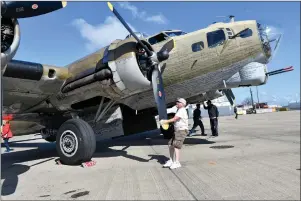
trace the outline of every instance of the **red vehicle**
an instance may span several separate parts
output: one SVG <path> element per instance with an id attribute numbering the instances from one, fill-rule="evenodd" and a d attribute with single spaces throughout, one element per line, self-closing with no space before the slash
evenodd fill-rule
<path id="1" fill-rule="evenodd" d="M 256 103 L 255 106 L 256 109 L 263 108 L 268 108 L 268 104 L 265 102 L 261 103 Z"/>

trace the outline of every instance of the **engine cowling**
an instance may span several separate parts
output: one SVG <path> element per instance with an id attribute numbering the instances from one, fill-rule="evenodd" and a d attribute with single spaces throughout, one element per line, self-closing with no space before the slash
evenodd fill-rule
<path id="1" fill-rule="evenodd" d="M 197 95 L 186 99 L 189 104 L 194 104 L 202 102 L 209 100 L 212 100 L 220 97 L 224 95 L 221 90 L 212 90 L 214 91 L 210 91 L 200 94 Z"/>
<path id="2" fill-rule="evenodd" d="M 238 72 L 231 77 L 231 78 L 226 81 L 226 88 L 233 88 L 242 87 L 257 86 L 262 85 L 266 83 L 268 78 L 267 77 L 266 72 L 267 74 L 267 66 L 263 64 L 255 62 L 251 62 L 245 66 Z"/>
<path id="3" fill-rule="evenodd" d="M 104 54 L 103 60 L 108 60 L 108 65 L 111 70 L 113 75 L 113 79 L 119 91 L 123 94 L 127 95 L 132 93 L 136 93 L 151 88 L 151 83 L 148 79 L 149 73 L 150 71 L 146 68 L 147 66 L 139 56 L 139 52 L 141 51 L 140 47 L 137 43 L 134 38 L 129 38 L 126 40 L 116 40 L 108 46 L 108 51 L 106 50 Z M 147 42 L 141 41 L 146 45 L 151 49 L 152 49 L 150 45 Z"/>
<path id="4" fill-rule="evenodd" d="M 20 27 L 17 19 L 11 18 L 3 18 L 2 16 L 1 21 L 1 68 L 2 74 L 4 73 L 7 65 L 9 61 L 13 60 L 12 59 L 15 55 L 18 49 L 20 42 Z"/>

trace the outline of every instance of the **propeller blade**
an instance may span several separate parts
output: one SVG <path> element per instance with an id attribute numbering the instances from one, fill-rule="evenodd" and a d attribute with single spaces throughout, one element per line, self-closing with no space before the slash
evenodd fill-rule
<path id="1" fill-rule="evenodd" d="M 167 119 L 167 111 L 165 99 L 165 95 L 162 77 L 161 73 L 158 68 L 158 65 L 155 65 L 153 70 L 152 73 L 152 86 L 156 104 L 157 104 L 158 113 L 159 117 L 159 120 L 163 119 Z M 166 124 L 161 127 L 165 130 L 167 130 L 169 126 L 170 125 Z"/>
<path id="2" fill-rule="evenodd" d="M 1 6 L 1 16 L 7 18 L 24 18 L 36 16 L 45 14 L 65 7 L 68 3 L 65 1 L 12 1 L 6 2 L 2 1 Z"/>
<path id="3" fill-rule="evenodd" d="M 169 118 L 167 116 L 167 112 L 163 82 L 162 76 L 160 71 L 159 70 L 158 66 L 159 68 L 158 62 L 164 61 L 164 60 L 168 59 L 169 55 L 169 51 L 171 51 L 174 46 L 174 41 L 168 42 L 163 46 L 162 51 L 160 51 L 155 54 L 151 51 L 148 48 L 137 36 L 131 29 L 110 2 L 107 3 L 107 4 L 109 8 L 124 26 L 137 41 L 145 50 L 150 60 L 150 63 L 155 64 L 152 66 L 151 77 L 151 81 L 155 100 L 157 107 L 159 118 L 159 120 L 165 119 Z M 165 125 L 161 125 L 164 130 L 168 130 L 169 126 L 169 124 L 163 124 Z"/>
<path id="4" fill-rule="evenodd" d="M 175 46 L 175 42 L 173 39 L 164 44 L 162 48 L 161 48 L 159 52 L 157 52 L 157 58 L 159 62 L 161 62 L 168 59 L 169 57 L 169 53 Z"/>
<path id="5" fill-rule="evenodd" d="M 175 43 L 174 39 L 171 39 L 171 40 L 164 44 L 160 50 L 159 52 L 162 52 L 167 50 L 169 52 L 175 47 Z"/>
<path id="6" fill-rule="evenodd" d="M 131 34 L 137 41 L 145 50 L 147 53 L 149 57 L 150 55 L 151 57 L 152 53 L 148 48 L 147 46 L 143 44 L 139 38 L 137 36 L 131 29 L 120 15 L 118 12 L 113 6 L 110 2 L 107 2 L 109 8 L 119 20 L 124 26 Z"/>

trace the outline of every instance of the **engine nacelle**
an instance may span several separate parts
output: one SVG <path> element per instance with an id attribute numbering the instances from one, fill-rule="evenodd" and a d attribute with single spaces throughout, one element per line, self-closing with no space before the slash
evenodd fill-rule
<path id="1" fill-rule="evenodd" d="M 212 100 L 220 97 L 224 95 L 221 90 L 217 90 L 215 91 L 210 91 L 200 94 L 197 95 L 186 99 L 188 104 L 194 104 L 202 102 L 209 100 Z"/>
<path id="2" fill-rule="evenodd" d="M 119 91 L 126 95 L 133 93 L 136 93 L 140 91 L 145 90 L 151 87 L 151 82 L 147 78 L 147 72 L 143 71 L 143 64 L 141 64 L 138 53 L 140 50 L 138 45 L 134 38 L 129 38 L 125 40 L 116 40 L 112 43 L 110 45 L 104 52 L 103 61 L 108 61 L 108 65 L 111 70 L 113 75 L 113 79 Z M 144 41 L 143 42 L 151 49 L 150 45 Z"/>
<path id="3" fill-rule="evenodd" d="M 240 71 L 235 74 L 229 79 L 226 82 L 226 88 L 233 88 L 242 87 L 257 86 L 265 84 L 267 81 L 267 74 L 266 76 L 267 70 L 267 66 L 263 64 L 255 62 L 252 62 L 243 67 Z"/>
<path id="4" fill-rule="evenodd" d="M 1 68 L 2 74 L 4 73 L 9 60 L 10 62 L 15 55 L 18 49 L 20 42 L 20 27 L 17 19 L 5 18 L 2 17 L 1 20 Z"/>

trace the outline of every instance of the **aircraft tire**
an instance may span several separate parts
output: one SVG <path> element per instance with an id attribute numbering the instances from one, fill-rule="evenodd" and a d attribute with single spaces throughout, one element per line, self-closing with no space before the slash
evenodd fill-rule
<path id="1" fill-rule="evenodd" d="M 94 132 L 91 126 L 86 122 L 80 119 L 71 119 L 63 123 L 59 129 L 56 138 L 56 148 L 59 156 L 62 163 L 66 165 L 78 165 L 84 162 L 90 161 L 96 149 L 96 140 Z"/>

